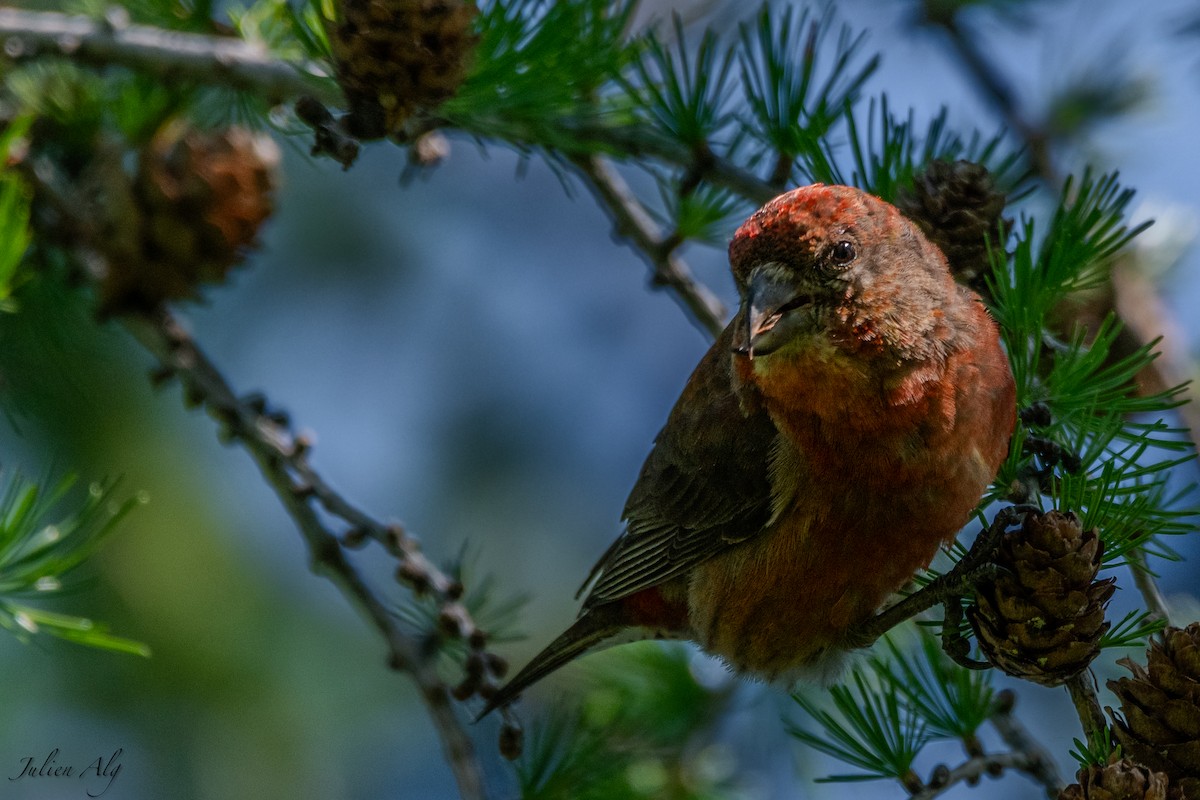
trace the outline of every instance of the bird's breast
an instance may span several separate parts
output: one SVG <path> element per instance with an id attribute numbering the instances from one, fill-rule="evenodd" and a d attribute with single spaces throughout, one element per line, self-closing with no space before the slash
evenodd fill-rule
<path id="1" fill-rule="evenodd" d="M 853 374 L 849 364 L 819 371 L 826 391 L 835 383 L 842 393 L 830 399 L 823 390 L 812 401 L 813 374 L 796 376 L 789 406 L 766 400 L 781 435 L 771 455 L 772 519 L 762 533 L 698 566 L 690 577 L 688 599 L 690 624 L 700 644 L 738 668 L 772 680 L 817 672 L 839 651 L 852 628 L 867 619 L 968 522 L 973 509 L 1005 457 L 1015 412 L 1012 379 L 998 341 L 985 359 L 974 353 L 953 354 L 943 363 L 916 366 L 889 382 Z"/>

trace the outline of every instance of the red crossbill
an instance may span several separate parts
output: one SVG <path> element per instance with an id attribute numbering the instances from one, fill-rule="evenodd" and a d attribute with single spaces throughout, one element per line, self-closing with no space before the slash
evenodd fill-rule
<path id="1" fill-rule="evenodd" d="M 765 205 L 737 230 L 728 251 L 741 302 L 739 311 L 693 372 L 642 468 L 624 509 L 625 531 L 593 567 L 580 617 L 491 699 L 487 710 L 508 704 L 527 686 L 584 653 L 605 645 L 650 638 L 692 640 L 736 671 L 768 680 L 828 679 L 855 641 L 854 633 L 961 529 L 1006 456 L 1015 421 L 1015 386 L 996 326 L 976 293 L 955 283 L 942 253 L 892 205 L 851 187 L 815 185 L 789 191 Z"/>

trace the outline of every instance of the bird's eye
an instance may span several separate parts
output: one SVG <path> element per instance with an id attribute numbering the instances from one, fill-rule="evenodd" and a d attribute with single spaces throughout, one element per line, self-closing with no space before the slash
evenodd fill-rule
<path id="1" fill-rule="evenodd" d="M 853 243 L 846 240 L 842 240 L 834 244 L 830 250 L 829 257 L 832 263 L 839 266 L 846 266 L 856 258 L 857 253 Z"/>

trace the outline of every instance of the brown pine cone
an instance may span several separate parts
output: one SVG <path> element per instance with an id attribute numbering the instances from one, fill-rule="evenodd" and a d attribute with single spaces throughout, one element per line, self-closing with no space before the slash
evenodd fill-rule
<path id="1" fill-rule="evenodd" d="M 1127 659 L 1120 660 L 1134 675 L 1107 682 L 1120 701 L 1120 716 L 1109 711 L 1114 721 L 1114 733 L 1125 754 L 1152 769 L 1165 772 L 1188 800 L 1200 800 L 1200 623 L 1193 623 L 1184 629 L 1169 627 L 1149 645 L 1146 667 Z"/>
<path id="2" fill-rule="evenodd" d="M 99 246 L 108 257 L 109 271 L 101 283 L 101 313 L 152 308 L 162 302 L 194 296 L 203 283 L 219 283 L 256 243 L 258 230 L 273 210 L 272 196 L 280 154 L 271 137 L 237 127 L 203 132 L 176 121 L 159 132 L 141 154 L 138 172 L 132 183 L 131 205 L 122 215 L 120 228 L 133 236 L 123 236 L 120 249 L 102 241 Z"/>
<path id="3" fill-rule="evenodd" d="M 1152 771 L 1128 759 L 1113 760 L 1103 767 L 1095 765 L 1079 770 L 1076 776 L 1078 783 L 1069 786 L 1060 793 L 1058 800 L 1174 800 L 1179 794 L 1169 791 L 1169 780 L 1165 774 Z"/>
<path id="4" fill-rule="evenodd" d="M 1004 247 L 1012 224 L 1001 217 L 1007 200 L 1005 195 L 997 190 L 987 169 L 979 164 L 960 160 L 955 162 L 933 161 L 914 177 L 914 185 L 899 192 L 895 203 L 903 213 L 915 222 L 932 242 L 942 250 L 956 279 L 977 289 L 983 285 L 983 278 L 990 270 L 987 242 L 994 248 Z"/>
<path id="5" fill-rule="evenodd" d="M 1058 686 L 1087 667 L 1099 651 L 1099 641 L 1110 625 L 1105 619 L 1105 608 L 1115 589 L 1115 579 L 1095 580 L 1102 558 L 1102 543 L 1095 530 L 1083 531 L 1077 518 L 1069 512 L 1052 511 L 1045 514 L 1027 516 L 1021 529 L 1007 533 L 995 558 L 1003 572 L 995 578 L 978 585 L 974 603 L 967 612 L 983 654 L 1005 673 L 1047 686 Z"/>
<path id="6" fill-rule="evenodd" d="M 340 22 L 329 31 L 339 81 L 348 98 L 351 113 L 347 123 L 352 134 L 366 140 L 403 133 L 404 124 L 417 109 L 433 109 L 454 94 L 466 76 L 478 38 L 472 26 L 479 9 L 471 0 L 340 0 Z"/>

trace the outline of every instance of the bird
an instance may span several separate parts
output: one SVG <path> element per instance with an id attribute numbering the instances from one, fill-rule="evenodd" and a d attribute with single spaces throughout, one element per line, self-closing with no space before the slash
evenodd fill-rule
<path id="1" fill-rule="evenodd" d="M 598 560 L 576 597 L 586 592 L 578 619 L 488 700 L 482 715 L 509 705 L 530 685 L 583 654 L 608 646 L 646 639 L 688 639 L 741 675 L 768 682 L 831 681 L 841 672 L 849 650 L 862 644 L 854 634 L 964 527 L 1006 457 L 1016 418 L 1016 389 L 999 330 L 977 293 L 955 282 L 943 253 L 892 204 L 854 187 L 814 184 L 787 191 L 759 208 L 735 231 L 728 254 L 740 301 L 738 311 L 694 369 L 641 469 L 623 510 L 624 531 Z"/>

